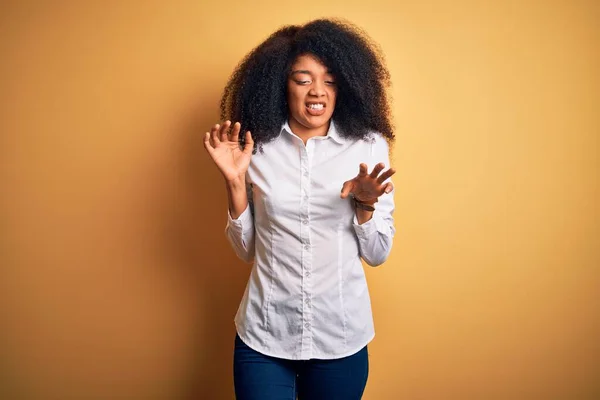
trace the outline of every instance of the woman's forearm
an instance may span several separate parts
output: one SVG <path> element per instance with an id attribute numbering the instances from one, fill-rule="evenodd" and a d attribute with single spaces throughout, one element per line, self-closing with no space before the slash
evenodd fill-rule
<path id="1" fill-rule="evenodd" d="M 248 201 L 246 189 L 245 177 L 242 177 L 235 180 L 230 181 L 226 181 L 227 195 L 228 195 L 229 211 L 232 219 L 237 219 L 241 215 L 248 205 Z"/>
<path id="2" fill-rule="evenodd" d="M 358 222 L 361 225 L 367 222 L 371 219 L 373 215 L 373 211 L 370 211 L 358 208 L 355 210 Z"/>

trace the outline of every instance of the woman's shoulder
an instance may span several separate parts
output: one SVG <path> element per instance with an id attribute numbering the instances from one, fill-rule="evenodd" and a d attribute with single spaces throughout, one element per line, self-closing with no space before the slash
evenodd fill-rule
<path id="1" fill-rule="evenodd" d="M 383 152 L 389 152 L 389 142 L 387 138 L 381 133 L 377 131 L 370 131 L 366 137 L 359 139 L 365 146 L 369 148 L 372 154 L 374 153 L 377 154 Z"/>

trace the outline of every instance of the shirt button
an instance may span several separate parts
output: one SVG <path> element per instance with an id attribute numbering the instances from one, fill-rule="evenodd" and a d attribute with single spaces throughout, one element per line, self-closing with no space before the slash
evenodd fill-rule
<path id="1" fill-rule="evenodd" d="M 304 171 L 303 173 L 304 177 L 308 177 L 309 174 L 308 171 Z"/>
<path id="2" fill-rule="evenodd" d="M 311 326 L 309 322 L 306 322 L 304 325 L 306 329 L 310 329 Z"/>
<path id="3" fill-rule="evenodd" d="M 305 250 L 309 250 L 310 248 L 310 247 L 307 243 L 304 247 Z"/>
<path id="4" fill-rule="evenodd" d="M 310 277 L 311 276 L 311 272 L 310 271 L 306 271 L 305 275 L 306 277 Z"/>
<path id="5" fill-rule="evenodd" d="M 304 223 L 302 224 L 306 224 L 305 225 L 309 223 L 308 219 L 304 219 L 302 222 Z"/>

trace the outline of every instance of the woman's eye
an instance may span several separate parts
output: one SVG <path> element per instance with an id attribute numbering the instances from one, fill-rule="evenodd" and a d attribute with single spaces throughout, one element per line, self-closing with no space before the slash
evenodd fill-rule
<path id="1" fill-rule="evenodd" d="M 306 85 L 311 83 L 311 81 L 309 80 L 296 80 L 296 83 L 302 85 Z M 334 81 L 325 81 L 325 84 L 330 85 L 336 85 L 336 82 Z"/>

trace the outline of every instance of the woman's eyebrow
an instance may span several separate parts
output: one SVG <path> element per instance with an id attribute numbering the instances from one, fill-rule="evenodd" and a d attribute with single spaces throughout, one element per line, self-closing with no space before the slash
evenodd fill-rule
<path id="1" fill-rule="evenodd" d="M 297 73 L 307 74 L 312 75 L 312 72 L 308 70 L 293 70 L 290 75 L 293 75 Z M 329 70 L 325 73 L 330 74 L 332 74 L 333 73 Z"/>
<path id="2" fill-rule="evenodd" d="M 291 72 L 291 75 L 298 73 L 307 74 L 311 74 L 311 72 L 307 70 L 295 70 Z"/>

